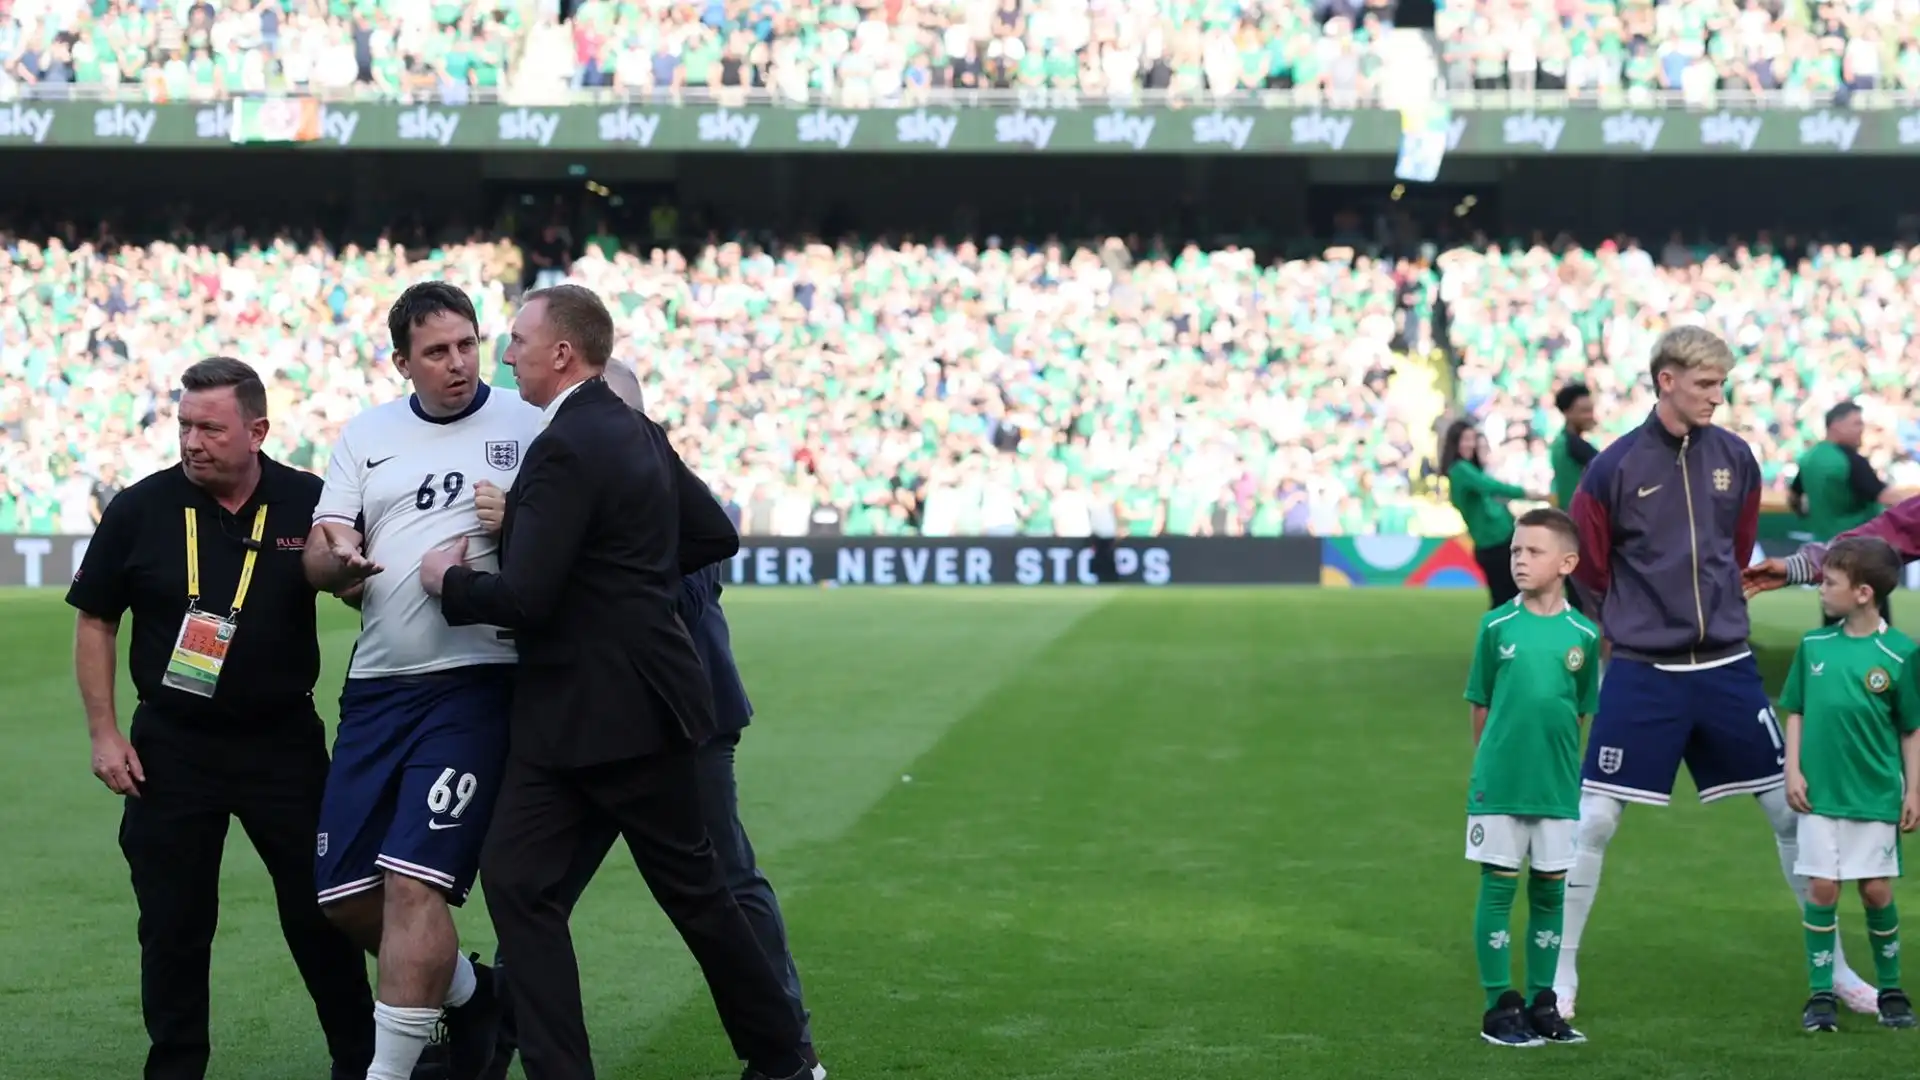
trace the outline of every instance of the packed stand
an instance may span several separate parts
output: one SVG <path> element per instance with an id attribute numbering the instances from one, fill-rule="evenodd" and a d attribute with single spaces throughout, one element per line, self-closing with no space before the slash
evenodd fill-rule
<path id="1" fill-rule="evenodd" d="M 1152 90 L 1193 95 L 1300 86 L 1347 93 L 1365 93 L 1384 64 L 1377 47 L 1391 19 L 1392 0 L 996 0 L 705 0 L 584 0 L 566 21 L 529 0 L 365 0 L 325 4 L 275 0 L 187 0 L 183 2 L 0 0 L 0 97 L 85 95 L 129 91 L 154 100 L 191 101 L 245 95 L 306 93 L 397 100 L 468 100 L 499 96 L 525 103 L 558 101 L 581 88 L 661 95 L 706 91 L 722 97 L 758 91 L 782 101 L 832 101 L 848 107 L 909 103 L 945 89 L 1008 88 L 1103 97 Z"/>
<path id="2" fill-rule="evenodd" d="M 1426 348 L 1433 282 L 1419 265 L 1379 263 L 1335 249 L 1328 258 L 1261 265 L 1248 250 L 1132 250 L 1117 240 L 1075 248 L 974 244 L 892 247 L 720 244 L 687 260 L 671 248 L 636 254 L 602 233 L 572 244 L 571 278 L 607 297 L 620 327 L 619 354 L 640 363 L 650 403 L 692 466 L 740 507 L 749 533 L 1088 535 L 1091 501 L 1112 503 L 1128 533 L 1253 534 L 1409 531 L 1418 504 L 1410 494 L 1440 403 L 1427 368 L 1396 357 L 1396 347 Z M 90 531 L 89 493 L 167 466 L 178 457 L 170 394 L 184 365 L 211 354 L 241 356 L 269 378 L 272 455 L 316 471 L 345 420 L 405 391 L 390 362 L 384 308 L 409 282 L 444 277 L 475 296 L 494 380 L 511 381 L 497 365 L 531 254 L 509 243 L 466 242 L 412 252 L 385 242 L 364 249 L 282 239 L 234 250 L 0 237 L 0 532 L 73 533 Z"/>
<path id="3" fill-rule="evenodd" d="M 1825 3 L 1768 3 L 1757 0 L 1684 0 L 1659 4 L 1608 0 L 1527 5 L 1487 3 L 1477 0 L 1439 0 L 1435 30 L 1449 87 L 1460 89 L 1566 92 L 1636 105 L 1663 94 L 1677 94 L 1693 104 L 1710 105 L 1724 93 L 1780 93 L 1792 102 L 1811 104 L 1857 93 L 1920 90 L 1920 17 L 1910 5 L 1847 0 Z"/>
<path id="4" fill-rule="evenodd" d="M 1596 248 L 1480 245 L 1449 250 L 1438 261 L 1462 403 L 1496 445 L 1495 474 L 1521 486 L 1544 491 L 1551 478 L 1546 446 L 1563 425 L 1551 409 L 1555 388 L 1569 381 L 1584 381 L 1593 391 L 1602 442 L 1644 421 L 1654 402 L 1647 366 L 1653 341 L 1668 324 L 1691 320 L 1726 337 L 1738 358 L 1720 420 L 1753 445 L 1770 492 L 1783 498 L 1800 455 L 1823 438 L 1822 416 L 1829 407 L 1846 399 L 1858 400 L 1868 426 L 1863 453 L 1896 488 L 1920 485 L 1920 400 L 1912 373 L 1920 369 L 1920 281 L 1910 248 L 1878 249 L 1822 244 L 1799 248 L 1762 235 L 1750 242 L 1691 246 L 1677 236 L 1653 250 L 1622 239 Z"/>

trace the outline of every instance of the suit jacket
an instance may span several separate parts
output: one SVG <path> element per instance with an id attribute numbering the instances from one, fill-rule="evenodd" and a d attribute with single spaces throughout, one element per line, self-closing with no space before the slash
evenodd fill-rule
<path id="1" fill-rule="evenodd" d="M 684 573 L 730 558 L 739 548 L 738 534 L 702 484 L 687 470 L 658 426 L 629 410 L 597 377 L 573 392 L 527 449 L 517 480 L 506 495 L 498 574 L 457 566 L 446 574 L 441 604 L 450 625 L 489 624 L 513 630 L 520 657 L 511 721 L 512 754 L 533 764 L 551 768 L 575 768 L 644 756 L 710 738 L 715 727 L 712 691 L 687 628 L 676 611 Z"/>
<path id="2" fill-rule="evenodd" d="M 684 577 L 679 611 L 688 628 L 708 677 L 713 697 L 717 730 L 721 734 L 739 734 L 749 723 L 753 712 L 731 650 L 729 627 L 719 601 L 722 589 L 720 568 L 716 563 Z"/>

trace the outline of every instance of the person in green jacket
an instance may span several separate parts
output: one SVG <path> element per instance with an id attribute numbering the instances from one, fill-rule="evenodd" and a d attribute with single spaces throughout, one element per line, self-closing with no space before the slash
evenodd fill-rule
<path id="1" fill-rule="evenodd" d="M 1513 600 L 1519 592 L 1511 571 L 1511 545 L 1516 521 L 1507 504 L 1513 500 L 1546 501 L 1546 496 L 1495 479 L 1485 469 L 1486 440 L 1473 422 L 1460 418 L 1447 427 L 1439 452 L 1439 472 L 1448 479 L 1450 501 L 1463 518 L 1479 565 L 1488 584 L 1491 609 Z"/>
<path id="2" fill-rule="evenodd" d="M 1555 395 L 1555 407 L 1563 416 L 1564 424 L 1561 432 L 1551 444 L 1549 454 L 1553 473 L 1553 504 L 1564 512 L 1569 511 L 1576 491 L 1586 468 L 1600 451 L 1584 437 L 1597 426 L 1594 404 L 1588 387 L 1575 381 L 1563 387 Z"/>
<path id="3" fill-rule="evenodd" d="M 1800 541 L 1825 543 L 1877 517 L 1885 507 L 1901 502 L 1908 493 L 1895 490 L 1880 478 L 1859 449 L 1866 430 L 1861 406 L 1850 400 L 1831 407 L 1825 416 L 1826 438 L 1801 456 L 1790 489 L 1789 506 L 1802 521 L 1793 538 Z M 1886 596 L 1880 599 L 1882 617 L 1891 620 Z M 1826 616 L 1826 625 L 1838 621 Z"/>

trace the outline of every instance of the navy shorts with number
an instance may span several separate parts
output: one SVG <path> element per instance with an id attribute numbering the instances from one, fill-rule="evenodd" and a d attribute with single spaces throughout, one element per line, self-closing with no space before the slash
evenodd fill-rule
<path id="1" fill-rule="evenodd" d="M 1716 667 L 1683 671 L 1663 670 L 1644 662 L 1615 657 L 1605 672 L 1582 770 L 1583 789 L 1633 802 L 1667 805 L 1680 763 L 1685 761 L 1703 803 L 1738 794 L 1758 794 L 1783 785 L 1785 753 L 1780 730 L 1755 659 L 1751 655 Z"/>
<path id="2" fill-rule="evenodd" d="M 317 836 L 316 881 L 321 905 L 379 887 L 387 870 L 439 887 L 454 905 L 462 904 L 471 890 L 503 771 L 512 688 L 513 666 L 494 664 L 420 675 L 347 680 L 343 690 L 332 764 L 322 802 Z"/>

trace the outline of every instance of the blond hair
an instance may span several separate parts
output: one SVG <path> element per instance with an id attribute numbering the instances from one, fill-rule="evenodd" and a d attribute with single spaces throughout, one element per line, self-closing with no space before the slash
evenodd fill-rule
<path id="1" fill-rule="evenodd" d="M 1673 327 L 1663 333 L 1653 346 L 1650 370 L 1657 389 L 1659 373 L 1670 370 L 1691 371 L 1715 369 L 1725 373 L 1730 373 L 1734 363 L 1732 351 L 1724 339 L 1711 331 L 1698 326 L 1683 325 Z"/>

